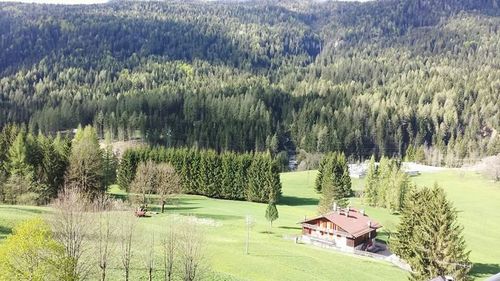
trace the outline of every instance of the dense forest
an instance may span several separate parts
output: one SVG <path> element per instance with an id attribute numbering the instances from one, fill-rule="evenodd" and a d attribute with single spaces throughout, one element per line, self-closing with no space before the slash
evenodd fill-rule
<path id="1" fill-rule="evenodd" d="M 25 123 L 33 133 L 53 134 L 88 124 L 93 125 L 101 139 L 107 132 L 115 139 L 142 138 L 153 144 L 172 146 L 209 148 L 219 151 L 294 151 L 298 149 L 311 153 L 341 150 L 351 157 L 364 158 L 370 155 L 404 156 L 407 151 L 423 150 L 437 164 L 460 165 L 463 158 L 475 158 L 500 152 L 500 16 L 500 0 L 391 0 L 368 2 L 248 1 L 243 3 L 190 1 L 140 2 L 115 1 L 102 5 L 67 6 L 0 3 L 0 128 L 9 123 Z"/>

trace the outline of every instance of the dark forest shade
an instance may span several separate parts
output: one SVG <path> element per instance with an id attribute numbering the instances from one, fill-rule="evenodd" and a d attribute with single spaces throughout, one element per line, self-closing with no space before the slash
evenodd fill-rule
<path id="1" fill-rule="evenodd" d="M 0 127 L 13 122 L 29 124 L 32 131 L 51 133 L 74 128 L 79 124 L 93 124 L 101 138 L 109 131 L 114 139 L 146 138 L 150 143 L 238 151 L 265 151 L 268 147 L 266 141 L 276 134 L 279 150 L 303 149 L 309 152 L 344 151 L 347 156 L 404 155 L 408 148 L 432 146 L 442 154 L 435 164 L 460 165 L 460 159 L 498 153 L 500 149 L 500 119 L 499 106 L 500 78 L 498 48 L 500 40 L 500 8 L 497 0 L 401 0 L 355 3 L 290 1 L 246 3 L 117 2 L 95 6 L 50 6 L 4 3 L 0 5 Z"/>

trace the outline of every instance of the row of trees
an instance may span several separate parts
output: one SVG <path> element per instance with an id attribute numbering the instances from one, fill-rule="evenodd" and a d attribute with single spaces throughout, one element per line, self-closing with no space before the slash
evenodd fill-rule
<path id="1" fill-rule="evenodd" d="M 114 280 L 121 276 L 127 281 L 145 278 L 149 280 L 181 280 L 190 281 L 199 280 L 204 270 L 203 261 L 203 238 L 201 230 L 195 218 L 177 216 L 172 218 L 160 232 L 141 232 L 137 222 L 138 218 L 133 215 L 131 210 L 120 202 L 101 196 L 90 202 L 88 194 L 72 189 L 65 189 L 54 203 L 54 211 L 46 221 L 39 218 L 29 220 L 19 225 L 0 247 L 0 280 L 65 280 L 69 281 L 86 280 Z"/>
<path id="2" fill-rule="evenodd" d="M 390 159 L 386 157 L 382 157 L 378 166 L 375 162 L 375 157 L 372 156 L 369 163 L 365 183 L 365 187 L 363 193 L 363 197 L 367 205 L 387 208 L 394 212 L 400 212 L 404 205 L 405 199 L 410 192 L 413 186 L 409 181 L 409 177 L 401 167 L 401 163 L 394 159 Z"/>
<path id="3" fill-rule="evenodd" d="M 321 195 L 318 208 L 320 213 L 325 213 L 331 211 L 334 203 L 336 203 L 342 207 L 346 207 L 348 203 L 347 198 L 352 195 L 351 180 L 346 158 L 344 153 L 334 152 L 325 155 L 321 161 L 317 176 L 315 182 L 315 189 L 322 194 Z"/>
<path id="4" fill-rule="evenodd" d="M 281 194 L 281 185 L 279 177 L 279 165 L 269 153 L 251 153 L 239 154 L 231 152 L 226 152 L 219 154 L 211 150 L 163 148 L 148 148 L 129 149 L 123 154 L 118 171 L 118 182 L 121 187 L 127 190 L 131 190 L 132 184 L 137 178 L 142 176 L 137 167 L 141 165 L 145 170 L 148 164 L 140 164 L 150 160 L 156 163 L 169 163 L 175 170 L 181 180 L 183 192 L 187 193 L 203 195 L 214 198 L 255 201 L 256 202 L 276 202 Z"/>
<path id="5" fill-rule="evenodd" d="M 446 197 L 444 190 L 435 185 L 433 188 L 424 188 L 412 190 L 407 197 L 401 213 L 401 219 L 395 234 L 391 239 L 391 250 L 409 264 L 412 270 L 410 280 L 421 281 L 429 280 L 438 276 L 452 276 L 456 281 L 469 280 L 467 274 L 471 268 L 469 256 L 463 235 L 463 227 L 457 223 L 457 211 Z"/>
<path id="6" fill-rule="evenodd" d="M 56 197 L 59 191 L 65 186 L 82 190 L 86 192 L 92 197 L 102 194 L 107 186 L 115 181 L 118 161 L 108 140 L 105 147 L 101 150 L 95 130 L 89 126 L 84 128 L 79 127 L 72 141 L 58 134 L 55 138 L 45 136 L 40 133 L 36 136 L 31 133 L 27 132 L 26 128 L 13 125 L 9 125 L 4 127 L 0 134 L 0 201 L 11 204 L 46 204 Z"/>
<path id="7" fill-rule="evenodd" d="M 85 192 L 91 199 L 105 193 L 107 187 L 116 181 L 126 190 L 143 194 L 145 199 L 147 194 L 160 194 L 162 209 L 169 194 L 176 194 L 182 191 L 188 193 L 204 195 L 208 197 L 276 203 L 281 193 L 279 174 L 281 163 L 269 153 L 251 153 L 239 154 L 231 152 L 217 153 L 211 150 L 151 148 L 141 148 L 125 151 L 119 166 L 108 137 L 103 148 L 100 147 L 97 131 L 92 126 L 79 127 L 72 141 L 59 136 L 52 138 L 39 134 L 35 137 L 24 128 L 11 125 L 5 127 L 0 134 L 1 149 L 0 160 L 0 201 L 8 203 L 46 204 L 52 200 L 64 186 Z"/>

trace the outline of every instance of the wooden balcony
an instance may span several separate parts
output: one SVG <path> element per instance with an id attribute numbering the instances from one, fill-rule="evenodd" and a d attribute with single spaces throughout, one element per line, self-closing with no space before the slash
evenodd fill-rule
<path id="1" fill-rule="evenodd" d="M 343 236 L 348 237 L 352 237 L 350 234 L 344 231 L 335 230 L 330 228 L 325 228 L 320 226 L 304 223 L 302 223 L 302 227 L 303 227 L 318 231 L 322 231 L 324 233 L 330 234 Z"/>

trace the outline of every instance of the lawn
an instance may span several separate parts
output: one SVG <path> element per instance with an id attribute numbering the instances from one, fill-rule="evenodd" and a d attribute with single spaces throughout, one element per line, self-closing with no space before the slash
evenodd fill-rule
<path id="1" fill-rule="evenodd" d="M 264 217 L 266 204 L 210 199 L 199 196 L 182 196 L 176 205 L 168 208 L 167 214 L 154 215 L 150 218 L 140 219 L 140 233 L 155 233 L 158 238 L 165 230 L 169 215 L 174 213 L 210 219 L 216 222 L 215 226 L 201 226 L 205 235 L 205 263 L 215 272 L 207 279 L 229 280 L 405 280 L 407 273 L 389 264 L 369 259 L 330 251 L 306 245 L 296 244 L 290 240 L 283 239 L 284 235 L 294 235 L 300 233 L 298 222 L 304 218 L 315 215 L 318 196 L 313 189 L 315 171 L 282 173 L 283 196 L 278 208 L 280 217 L 274 224 L 270 235 L 270 227 Z M 495 209 L 500 203 L 500 184 L 490 182 L 473 173 L 461 173 L 454 171 L 448 171 L 432 174 L 426 174 L 412 178 L 418 185 L 431 185 L 437 181 L 446 191 L 458 210 L 460 222 L 465 226 L 465 236 L 471 251 L 471 258 L 475 265 L 473 275 L 479 280 L 500 271 L 500 214 L 495 213 Z M 49 211 L 47 208 L 0 206 L 0 239 L 6 235 L 14 224 L 24 219 Z M 391 214 L 386 210 L 364 206 L 360 200 L 355 198 L 351 200 L 353 206 L 365 209 L 369 215 L 384 225 L 384 231 L 380 237 L 387 240 L 387 234 L 397 226 L 398 217 Z M 256 220 L 251 233 L 250 255 L 245 255 L 245 218 L 248 214 Z M 360 180 L 353 180 L 353 188 L 359 190 L 364 183 Z M 118 278 L 121 273 L 117 268 L 112 271 L 113 280 Z M 140 257 L 145 247 L 137 246 L 136 256 Z M 142 270 L 135 270 L 136 280 L 141 275 L 146 276 Z M 145 266 L 140 262 L 136 262 L 135 269 Z M 115 186 L 112 193 L 120 193 Z"/>

